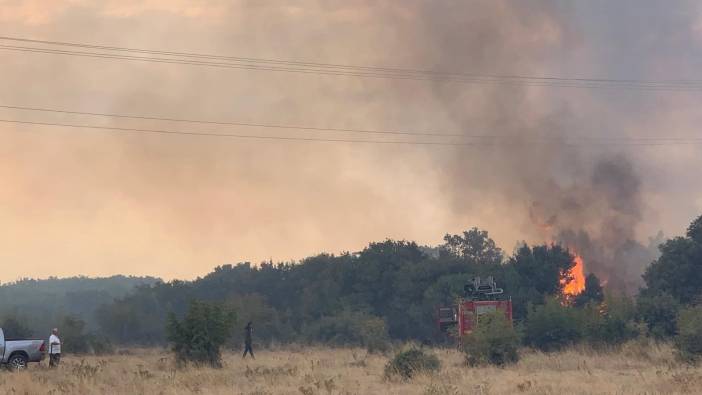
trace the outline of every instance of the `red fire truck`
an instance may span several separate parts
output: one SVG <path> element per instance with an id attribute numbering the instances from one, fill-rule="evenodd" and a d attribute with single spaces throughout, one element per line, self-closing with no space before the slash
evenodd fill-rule
<path id="1" fill-rule="evenodd" d="M 492 276 L 482 279 L 477 277 L 464 287 L 464 297 L 455 305 L 451 307 L 442 307 L 438 309 L 438 327 L 441 332 L 451 337 L 458 336 L 458 342 L 462 336 L 470 333 L 477 324 L 482 314 L 498 311 L 503 311 L 508 322 L 512 323 L 512 300 L 504 298 L 504 292 L 502 288 L 498 288 Z"/>

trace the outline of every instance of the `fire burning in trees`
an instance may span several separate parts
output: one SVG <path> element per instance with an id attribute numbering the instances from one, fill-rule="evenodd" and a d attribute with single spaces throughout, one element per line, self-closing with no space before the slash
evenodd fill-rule
<path id="1" fill-rule="evenodd" d="M 580 294 L 585 288 L 585 282 L 584 267 L 583 260 L 581 256 L 576 254 L 574 260 L 575 264 L 570 271 L 569 275 L 572 279 L 564 285 L 563 292 L 566 295 L 570 295 L 572 296 Z"/>
<path id="2" fill-rule="evenodd" d="M 561 232 L 561 237 L 557 237 L 574 255 L 574 265 L 569 272 L 565 274 L 561 280 L 561 284 L 563 284 L 563 294 L 570 297 L 578 295 L 585 290 L 585 285 L 584 262 L 582 256 L 573 250 L 572 244 L 567 241 L 562 239 L 563 232 Z M 545 215 L 541 210 L 541 206 L 535 202 L 529 210 L 529 215 L 532 221 L 537 225 L 539 230 L 543 233 L 547 244 L 554 245 L 554 225 L 558 218 L 554 215 L 545 220 Z"/>

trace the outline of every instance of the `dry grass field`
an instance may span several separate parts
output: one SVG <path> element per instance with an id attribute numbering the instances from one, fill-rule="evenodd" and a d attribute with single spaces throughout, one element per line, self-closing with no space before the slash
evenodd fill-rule
<path id="1" fill-rule="evenodd" d="M 0 372 L 0 394 L 261 394 L 295 394 L 300 395 L 323 394 L 635 394 L 702 393 L 702 370 L 677 363 L 670 347 L 630 344 L 615 352 L 600 352 L 584 349 L 575 349 L 552 354 L 523 351 L 521 362 L 507 369 L 491 368 L 469 368 L 462 364 L 462 355 L 453 350 L 434 350 L 443 363 L 438 374 L 420 376 L 406 382 L 385 379 L 382 372 L 388 357 L 366 354 L 365 350 L 316 348 L 312 349 L 287 348 L 273 351 L 261 350 L 255 360 L 242 360 L 238 354 L 226 353 L 224 369 L 194 368 L 175 370 L 170 355 L 162 350 L 130 350 L 114 356 L 66 357 L 58 370 L 49 370 L 44 363 L 19 373 Z"/>

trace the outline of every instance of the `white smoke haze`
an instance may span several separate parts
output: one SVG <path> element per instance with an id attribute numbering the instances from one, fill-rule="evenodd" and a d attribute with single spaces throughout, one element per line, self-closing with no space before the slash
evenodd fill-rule
<path id="1" fill-rule="evenodd" d="M 246 71 L 32 54 L 0 51 L 0 103 L 134 114 L 331 127 L 447 132 L 507 136 L 509 144 L 487 147 L 438 147 L 245 141 L 180 136 L 170 137 L 0 125 L 0 257 L 2 282 L 24 276 L 149 274 L 172 278 L 193 278 L 220 264 L 241 260 L 294 259 L 316 253 L 361 249 L 367 242 L 391 237 L 436 245 L 444 234 L 476 226 L 486 229 L 505 248 L 522 239 L 532 243 L 559 240 L 579 250 L 587 267 L 613 286 L 635 291 L 641 270 L 652 259 L 649 238 L 661 230 L 667 235 L 678 234 L 702 209 L 702 151 L 699 146 L 566 146 L 561 143 L 572 138 L 623 137 L 699 137 L 698 93 L 446 83 Z M 483 74 L 650 79 L 697 79 L 702 52 L 702 15 L 696 2 L 678 1 L 566 2 L 552 1 L 407 1 L 397 2 L 343 1 L 103 1 L 0 1 L 0 35 L 237 56 L 438 70 Z M 234 129 L 53 115 L 1 110 L 1 118 L 229 132 Z M 367 138 L 354 135 L 235 128 L 240 132 L 311 137 Z"/>

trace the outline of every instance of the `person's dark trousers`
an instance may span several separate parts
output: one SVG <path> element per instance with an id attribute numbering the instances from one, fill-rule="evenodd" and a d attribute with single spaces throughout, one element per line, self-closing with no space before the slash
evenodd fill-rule
<path id="1" fill-rule="evenodd" d="M 61 358 L 61 354 L 50 354 L 49 357 L 49 366 L 52 367 L 58 367 Z"/>
<path id="2" fill-rule="evenodd" d="M 248 352 L 251 356 L 251 357 L 255 359 L 254 354 L 252 349 L 252 345 L 250 343 L 246 343 L 245 346 L 245 350 L 243 356 L 243 358 L 245 358 Z"/>

